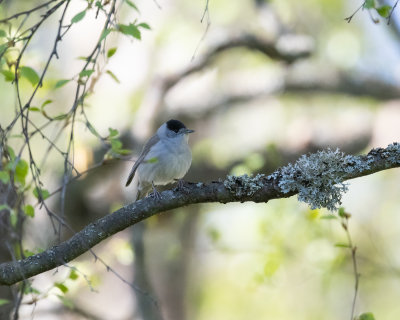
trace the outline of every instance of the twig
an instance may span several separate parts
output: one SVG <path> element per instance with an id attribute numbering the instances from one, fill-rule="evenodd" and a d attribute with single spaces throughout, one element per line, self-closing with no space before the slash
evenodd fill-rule
<path id="1" fill-rule="evenodd" d="M 208 19 L 206 20 L 209 20 L 209 0 L 206 0 L 206 5 L 201 19 L 201 23 L 202 23 L 205 16 L 207 13 Z"/>
<path id="2" fill-rule="evenodd" d="M 346 18 L 344 20 L 348 22 L 349 23 L 350 23 L 352 19 L 359 10 L 364 7 L 365 3 L 365 1 L 361 4 L 362 5 L 358 7 L 354 13 L 353 11 L 353 14 Z"/>
<path id="3" fill-rule="evenodd" d="M 153 0 L 153 2 L 158 8 L 159 9 L 161 10 L 162 8 L 160 4 L 159 4 L 157 0 Z"/>
<path id="4" fill-rule="evenodd" d="M 354 292 L 352 304 L 350 320 L 353 320 L 354 318 L 356 303 L 358 293 L 360 273 L 358 271 L 357 260 L 356 256 L 357 248 L 353 243 L 351 235 L 349 231 L 349 218 L 352 216 L 346 212 L 343 211 L 340 215 L 342 220 L 341 225 L 344 230 L 345 231 L 348 242 L 348 247 L 351 252 L 352 262 L 354 277 Z"/>
<path id="5" fill-rule="evenodd" d="M 389 25 L 390 24 L 392 15 L 395 9 L 399 2 L 399 0 L 397 0 L 391 9 L 389 14 L 388 17 L 387 25 Z"/>
<path id="6" fill-rule="evenodd" d="M 211 24 L 210 16 L 209 11 L 209 0 L 206 0 L 206 5 L 201 19 L 200 21 L 202 24 L 205 17 L 205 16 L 207 17 L 207 21 L 206 28 L 196 47 L 194 52 L 191 58 L 191 62 L 192 61 L 194 60 L 201 43 L 203 42 L 208 32 L 209 28 Z"/>
<path id="7" fill-rule="evenodd" d="M 42 8 L 48 6 L 51 2 L 61 1 L 59 0 L 51 0 L 47 2 L 32 9 L 24 11 L 19 12 L 15 14 L 4 19 L 0 20 L 0 23 L 5 23 L 9 21 L 10 20 L 17 18 L 22 15 L 29 15 L 34 12 Z M 60 2 L 65 2 L 67 0 L 61 0 L 62 1 Z M 1 0 L 0 3 L 3 1 L 4 0 Z"/>

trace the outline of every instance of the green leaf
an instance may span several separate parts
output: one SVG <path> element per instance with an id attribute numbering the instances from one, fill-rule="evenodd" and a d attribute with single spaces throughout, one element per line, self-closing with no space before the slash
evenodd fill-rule
<path id="1" fill-rule="evenodd" d="M 109 138 L 115 137 L 118 136 L 119 133 L 118 130 L 111 128 L 109 128 Z"/>
<path id="2" fill-rule="evenodd" d="M 1 72 L 4 76 L 5 77 L 5 81 L 10 82 L 14 81 L 15 77 L 15 73 L 9 70 L 2 70 Z"/>
<path id="3" fill-rule="evenodd" d="M 13 160 L 15 159 L 15 153 L 13 149 L 9 146 L 7 146 L 7 151 L 12 161 Z"/>
<path id="4" fill-rule="evenodd" d="M 10 212 L 11 212 L 12 209 L 6 204 L 1 204 L 0 207 L 0 211 L 6 210 Z"/>
<path id="5" fill-rule="evenodd" d="M 6 299 L 0 299 L 0 306 L 3 305 L 10 303 L 10 300 Z"/>
<path id="6" fill-rule="evenodd" d="M 70 115 L 68 114 L 61 114 L 57 116 L 51 119 L 55 120 L 61 120 L 65 119 Z"/>
<path id="7" fill-rule="evenodd" d="M 5 44 L 1 44 L 0 47 L 0 54 L 4 54 L 5 52 L 8 48 L 8 47 L 7 43 L 3 43 Z"/>
<path id="8" fill-rule="evenodd" d="M 73 309 L 74 307 L 74 305 L 72 301 L 68 299 L 61 295 L 57 295 L 57 296 L 64 305 L 65 306 L 70 309 Z"/>
<path id="9" fill-rule="evenodd" d="M 103 8 L 102 3 L 101 5 L 101 1 L 96 1 L 95 6 L 101 9 Z"/>
<path id="10" fill-rule="evenodd" d="M 33 195 L 38 199 L 40 200 L 40 192 L 41 194 L 42 200 L 43 200 L 47 199 L 50 195 L 49 191 L 45 189 L 40 189 L 37 187 L 35 187 L 33 191 Z"/>
<path id="11" fill-rule="evenodd" d="M 336 242 L 335 247 L 347 248 L 351 248 L 352 247 L 348 244 L 344 243 L 337 243 Z"/>
<path id="12" fill-rule="evenodd" d="M 134 9 L 139 13 L 140 12 L 136 5 L 131 1 L 129 0 L 125 0 L 125 1 L 128 5 Z"/>
<path id="13" fill-rule="evenodd" d="M 92 134 L 97 137 L 101 139 L 102 138 L 95 128 L 93 127 L 91 123 L 87 121 L 86 124 L 87 127 Z"/>
<path id="14" fill-rule="evenodd" d="M 116 151 L 115 152 L 121 155 L 127 155 L 132 153 L 132 150 L 128 149 L 119 149 Z"/>
<path id="15" fill-rule="evenodd" d="M 151 27 L 146 23 L 141 23 L 137 26 L 145 29 L 151 30 Z"/>
<path id="16" fill-rule="evenodd" d="M 7 184 L 9 182 L 10 178 L 9 173 L 6 171 L 0 171 L 0 180 L 1 180 L 3 184 Z"/>
<path id="17" fill-rule="evenodd" d="M 393 8 L 389 5 L 384 5 L 376 9 L 378 13 L 381 17 L 386 18 L 389 16 L 390 12 L 392 9 Z"/>
<path id="18" fill-rule="evenodd" d="M 41 109 L 42 109 L 47 105 L 53 102 L 53 100 L 49 100 L 51 99 L 44 101 L 42 105 L 41 104 Z"/>
<path id="19" fill-rule="evenodd" d="M 69 279 L 74 280 L 78 279 L 79 275 L 77 273 L 74 269 L 72 269 L 69 275 Z"/>
<path id="20" fill-rule="evenodd" d="M 368 312 L 366 313 L 364 313 L 360 315 L 357 319 L 358 320 L 375 320 L 375 318 L 373 314 L 374 313 Z"/>
<path id="21" fill-rule="evenodd" d="M 37 107 L 29 107 L 29 110 L 35 112 L 40 112 L 40 109 Z"/>
<path id="22" fill-rule="evenodd" d="M 15 170 L 15 180 L 21 184 L 21 185 L 25 185 L 25 179 L 28 173 L 29 169 L 28 163 L 25 160 L 21 159 L 20 159 L 17 164 Z"/>
<path id="23" fill-rule="evenodd" d="M 78 60 L 82 60 L 86 62 L 89 60 L 87 56 L 80 56 L 76 58 Z M 93 59 L 89 59 L 92 60 L 93 63 Z"/>
<path id="24" fill-rule="evenodd" d="M 106 29 L 102 32 L 102 36 L 101 34 L 99 41 L 100 42 L 103 40 L 111 33 L 112 29 Z"/>
<path id="25" fill-rule="evenodd" d="M 25 257 L 33 256 L 35 253 L 27 249 L 25 249 L 24 252 Z"/>
<path id="26" fill-rule="evenodd" d="M 17 223 L 18 219 L 17 215 L 14 210 L 11 210 L 10 213 L 10 222 L 13 227 L 15 227 Z"/>
<path id="27" fill-rule="evenodd" d="M 107 70 L 106 73 L 112 77 L 112 79 L 118 83 L 120 83 L 120 82 L 119 80 L 113 72 L 109 70 Z"/>
<path id="28" fill-rule="evenodd" d="M 40 294 L 41 292 L 35 288 L 30 285 L 27 285 L 26 287 L 25 285 L 24 294 L 34 293 L 35 294 Z"/>
<path id="29" fill-rule="evenodd" d="M 79 77 L 81 77 L 90 76 L 94 71 L 93 69 L 89 69 L 87 70 L 83 70 L 79 73 Z"/>
<path id="30" fill-rule="evenodd" d="M 37 85 L 40 79 L 40 78 L 36 71 L 30 67 L 24 66 L 20 68 L 20 74 L 21 76 L 26 78 L 32 85 L 33 86 Z"/>
<path id="31" fill-rule="evenodd" d="M 208 236 L 214 244 L 218 242 L 221 238 L 221 234 L 220 231 L 213 227 L 211 227 L 207 229 L 207 234 Z"/>
<path id="32" fill-rule="evenodd" d="M 56 283 L 58 282 L 54 283 L 54 286 L 58 288 L 60 291 L 61 289 L 61 292 L 65 294 L 66 293 L 68 292 L 68 288 L 62 283 Z"/>
<path id="33" fill-rule="evenodd" d="M 375 8 L 375 1 L 373 0 L 366 0 L 364 4 L 364 8 L 368 9 Z"/>
<path id="34" fill-rule="evenodd" d="M 327 219 L 325 220 L 333 219 L 337 219 L 337 218 L 336 216 L 331 214 L 326 214 L 328 215 L 324 215 L 319 218 L 322 219 Z"/>
<path id="35" fill-rule="evenodd" d="M 343 218 L 346 216 L 345 213 L 345 209 L 342 207 L 340 207 L 338 211 L 338 215 Z"/>
<path id="36" fill-rule="evenodd" d="M 140 40 L 141 39 L 141 35 L 140 31 L 137 26 L 136 26 L 133 24 L 126 25 L 122 24 L 118 24 L 117 26 L 119 31 L 126 35 L 129 35 L 135 38 Z"/>
<path id="37" fill-rule="evenodd" d="M 0 37 L 6 37 L 7 35 L 5 31 L 1 29 L 0 30 Z"/>
<path id="38" fill-rule="evenodd" d="M 117 49 L 116 47 L 112 47 L 114 48 L 110 48 L 107 52 L 107 58 L 110 58 L 111 57 L 116 53 Z"/>
<path id="39" fill-rule="evenodd" d="M 113 151 L 118 151 L 120 148 L 121 150 L 122 144 L 123 143 L 119 140 L 117 139 L 113 139 L 109 142 L 111 142 L 111 146 Z"/>
<path id="40" fill-rule="evenodd" d="M 71 24 L 76 23 L 80 21 L 84 18 L 86 14 L 86 10 L 82 11 L 75 15 L 71 20 Z"/>
<path id="41" fill-rule="evenodd" d="M 157 157 L 153 157 L 145 161 L 147 163 L 154 163 L 158 162 L 158 158 Z"/>
<path id="42" fill-rule="evenodd" d="M 24 207 L 24 211 L 26 215 L 32 218 L 35 216 L 35 211 L 32 205 L 27 205 Z"/>
<path id="43" fill-rule="evenodd" d="M 57 83 L 55 84 L 55 88 L 59 88 L 63 86 L 70 81 L 72 80 L 69 79 L 64 79 L 57 81 Z"/>

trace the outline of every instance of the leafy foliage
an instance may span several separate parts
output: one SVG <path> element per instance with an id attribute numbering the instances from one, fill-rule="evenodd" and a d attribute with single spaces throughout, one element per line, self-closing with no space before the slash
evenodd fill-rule
<path id="1" fill-rule="evenodd" d="M 110 48 L 107 52 L 107 58 L 110 58 L 111 57 L 116 53 L 117 49 L 116 47 L 112 47 L 114 48 Z"/>
<path id="2" fill-rule="evenodd" d="M 32 218 L 35 216 L 35 211 L 32 205 L 27 205 L 24 207 L 24 211 L 26 215 Z"/>
<path id="3" fill-rule="evenodd" d="M 75 139 L 74 130 L 82 124 L 100 143 L 109 145 L 109 151 L 105 156 L 113 159 L 128 154 L 129 150 L 124 149 L 117 130 L 109 128 L 109 136 L 104 139 L 87 116 L 85 109 L 88 105 L 86 99 L 94 90 L 96 82 L 103 75 L 109 76 L 118 84 L 119 80 L 115 73 L 103 66 L 117 52 L 118 46 L 108 47 L 107 38 L 112 32 L 124 34 L 140 40 L 141 36 L 140 29 L 150 29 L 147 23 L 126 23 L 119 20 L 117 2 L 121 1 L 127 4 L 124 10 L 130 9 L 136 12 L 140 11 L 132 1 L 119 0 L 101 1 L 87 1 L 87 8 L 78 12 L 73 12 L 69 1 L 50 1 L 45 5 L 41 5 L 25 10 L 2 20 L 3 26 L 0 30 L 0 72 L 5 81 L 16 89 L 17 95 L 16 115 L 4 131 L 0 126 L 0 136 L 2 163 L 0 170 L 0 182 L 16 192 L 19 200 L 15 203 L 1 203 L 0 209 L 9 216 L 9 224 L 14 233 L 22 232 L 22 226 L 26 218 L 35 219 L 35 206 L 27 203 L 30 197 L 38 200 L 40 207 L 46 210 L 56 233 L 66 225 L 63 219 L 54 219 L 58 215 L 50 210 L 46 202 L 49 197 L 65 189 L 66 185 L 74 179 L 73 173 L 80 174 L 74 164 L 74 151 Z M 84 63 L 79 70 L 58 79 L 49 78 L 48 71 L 54 69 L 53 64 L 61 53 L 60 44 L 71 30 L 75 28 L 96 9 L 96 18 L 102 14 L 105 21 L 98 33 L 98 41 L 89 53 L 78 58 Z M 38 63 L 26 64 L 32 56 L 31 43 L 36 34 L 45 31 L 43 27 L 50 18 L 56 22 L 54 45 L 47 59 Z M 51 194 L 43 180 L 43 172 L 48 172 L 47 157 L 52 151 L 61 156 L 64 163 L 63 186 Z M 35 254 L 35 250 L 29 250 L 20 246 L 22 234 L 11 235 L 9 248 L 15 248 L 15 257 L 31 256 Z M 73 304 L 65 295 L 69 289 L 65 282 L 57 282 L 53 284 L 62 294 L 56 295 L 66 307 L 73 308 Z M 47 293 L 41 293 L 26 282 L 26 286 L 21 286 L 21 295 L 30 294 L 37 295 L 35 299 L 46 298 Z M 74 98 L 70 106 L 65 105 L 66 110 L 59 110 L 59 106 L 65 103 L 59 97 L 67 92 Z M 67 280 L 73 281 L 79 278 L 78 272 L 72 269 Z M 11 144 L 17 148 L 15 152 L 8 141 L 11 137 L 19 140 L 23 143 Z M 39 149 L 31 141 L 38 136 L 43 140 Z M 49 133 L 52 126 L 58 128 L 56 136 Z M 68 142 L 66 146 L 58 143 L 59 136 Z M 36 120 L 40 115 L 46 121 L 44 125 Z M 48 89 L 50 84 L 56 91 L 50 95 Z M 7 299 L 2 299 L 0 305 L 9 303 Z M 38 19 L 35 23 L 28 22 L 31 18 Z M 106 55 L 105 62 L 98 58 Z M 31 84 L 32 88 L 27 87 L 25 83 Z M 52 33 L 46 32 L 52 37 Z"/>
<path id="4" fill-rule="evenodd" d="M 21 76 L 26 78 L 32 85 L 33 86 L 37 85 L 40 79 L 40 78 L 36 71 L 32 68 L 27 66 L 24 66 L 20 68 L 20 74 Z"/>
<path id="5" fill-rule="evenodd" d="M 359 316 L 356 320 L 375 320 L 375 318 L 373 314 L 374 313 L 367 312 L 369 313 L 364 313 Z"/>
<path id="6" fill-rule="evenodd" d="M 58 81 L 57 81 L 55 85 L 55 88 L 59 88 L 63 86 L 72 80 L 68 79 L 63 79 Z"/>
<path id="7" fill-rule="evenodd" d="M 42 201 L 42 200 L 46 200 L 49 196 L 50 194 L 48 190 L 39 188 L 40 187 L 35 187 L 33 191 L 33 195 L 38 199 Z"/>
<path id="8" fill-rule="evenodd" d="M 10 300 L 6 299 L 0 299 L 0 306 L 10 303 Z"/>
<path id="9" fill-rule="evenodd" d="M 364 8 L 369 9 L 375 8 L 375 0 L 366 0 L 364 3 Z"/>
<path id="10" fill-rule="evenodd" d="M 137 26 L 133 24 L 126 25 L 122 24 L 118 24 L 117 26 L 117 30 L 126 35 L 129 35 L 139 40 L 141 40 L 141 34 L 139 29 L 138 26 Z"/>
<path id="11" fill-rule="evenodd" d="M 68 292 L 68 288 L 62 283 L 54 283 L 54 286 L 57 288 L 64 294 Z"/>
<path id="12" fill-rule="evenodd" d="M 86 10 L 84 10 L 82 11 L 77 14 L 71 19 L 71 23 L 74 24 L 72 23 L 76 23 L 80 21 L 84 18 L 86 14 Z"/>
<path id="13" fill-rule="evenodd" d="M 392 7 L 388 5 L 384 5 L 375 9 L 377 10 L 377 11 L 380 16 L 384 18 L 388 18 L 391 11 Z"/>

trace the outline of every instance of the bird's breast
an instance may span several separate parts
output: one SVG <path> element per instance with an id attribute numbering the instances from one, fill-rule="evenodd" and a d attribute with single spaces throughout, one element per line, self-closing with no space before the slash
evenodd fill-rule
<path id="1" fill-rule="evenodd" d="M 145 158 L 143 162 L 138 169 L 139 177 L 141 181 L 153 182 L 157 185 L 162 185 L 170 183 L 174 181 L 174 179 L 181 179 L 188 171 L 192 161 L 192 157 L 190 149 L 186 142 L 184 143 L 171 143 L 161 141 L 156 144 Z"/>

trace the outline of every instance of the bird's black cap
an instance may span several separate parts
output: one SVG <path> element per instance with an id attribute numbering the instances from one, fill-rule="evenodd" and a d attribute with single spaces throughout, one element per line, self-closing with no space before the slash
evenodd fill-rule
<path id="1" fill-rule="evenodd" d="M 177 133 L 180 129 L 185 128 L 187 128 L 186 127 L 181 121 L 172 119 L 166 122 L 166 124 L 168 129 Z"/>

